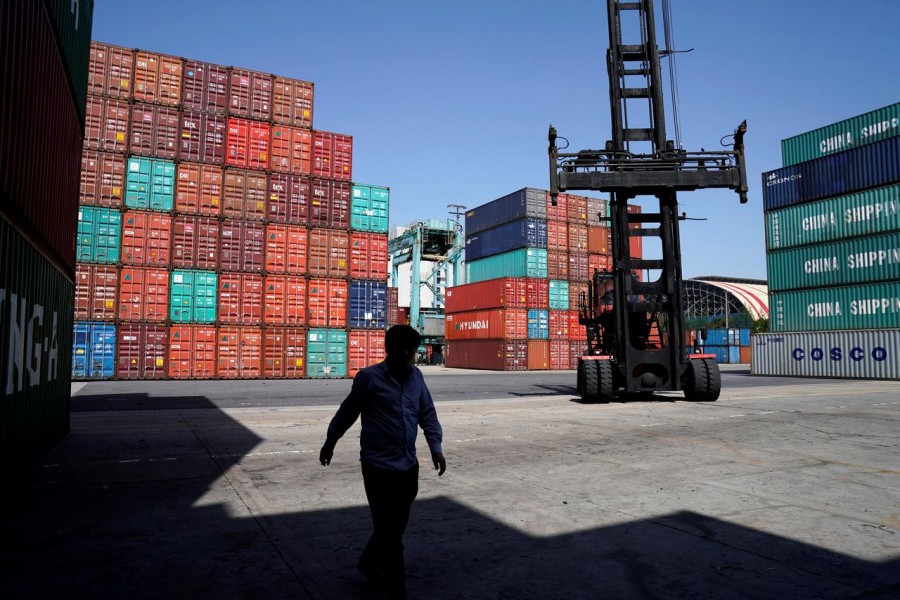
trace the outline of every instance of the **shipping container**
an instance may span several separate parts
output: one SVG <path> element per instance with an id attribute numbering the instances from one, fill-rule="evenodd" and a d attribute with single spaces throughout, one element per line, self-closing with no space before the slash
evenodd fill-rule
<path id="1" fill-rule="evenodd" d="M 69 0 L 45 0 L 44 4 L 51 22 L 69 85 L 69 94 L 72 98 L 80 116 L 83 120 L 85 107 L 85 96 L 87 88 L 93 14 L 94 4 L 92 0 L 81 2 L 73 2 Z"/>
<path id="2" fill-rule="evenodd" d="M 178 155 L 180 122 L 178 110 L 174 107 L 158 106 L 142 103 L 136 103 L 131 106 L 130 119 L 129 152 L 132 154 L 150 156 L 157 158 L 175 159 Z"/>
<path id="3" fill-rule="evenodd" d="M 265 325 L 302 325 L 307 323 L 308 303 L 307 293 L 308 285 L 305 277 L 298 275 L 265 275 L 264 282 L 263 318 Z"/>
<path id="4" fill-rule="evenodd" d="M 80 181 L 79 205 L 96 206 L 108 208 L 120 208 L 122 204 L 125 182 L 125 157 L 121 155 L 84 149 L 82 156 L 82 163 Z"/>
<path id="5" fill-rule="evenodd" d="M 638 235 L 632 235 L 629 239 L 630 258 L 642 258 L 643 254 L 642 241 L 642 237 Z M 640 214 L 642 211 L 641 206 L 628 204 L 627 207 L 627 212 L 630 214 Z M 637 230 L 642 228 L 642 223 L 636 222 L 629 224 L 629 228 L 632 229 Z"/>
<path id="6" fill-rule="evenodd" d="M 253 379 L 262 377 L 262 336 L 263 332 L 260 327 L 227 325 L 219 327 L 217 333 L 217 360 L 216 373 L 219 378 L 226 379 Z"/>
<path id="7" fill-rule="evenodd" d="M 308 270 L 307 263 L 307 253 L 309 233 L 305 226 L 274 223 L 268 223 L 266 229 L 265 272 L 270 273 L 306 274 Z"/>
<path id="8" fill-rule="evenodd" d="M 173 218 L 172 229 L 172 242 L 171 265 L 177 267 L 214 271 L 218 268 L 220 223 L 217 218 L 200 216 L 178 215 Z"/>
<path id="9" fill-rule="evenodd" d="M 222 216 L 233 219 L 264 220 L 266 213 L 266 200 L 269 182 L 267 176 L 263 173 L 228 168 L 224 169 L 223 184 Z"/>
<path id="10" fill-rule="evenodd" d="M 122 380 L 141 380 L 164 379 L 168 376 L 168 346 L 169 334 L 168 327 L 164 325 L 133 323 L 122 323 L 118 326 L 116 350 L 116 378 Z"/>
<path id="11" fill-rule="evenodd" d="M 220 166 L 201 164 L 181 161 L 177 166 L 177 179 L 174 206 L 176 212 L 182 214 L 208 216 L 218 216 L 221 212 L 223 192 L 223 171 Z"/>
<path id="12" fill-rule="evenodd" d="M 386 282 L 370 281 L 351 281 L 349 287 L 349 311 L 347 319 L 348 326 L 352 328 L 371 329 L 386 329 L 386 292 L 387 286 Z"/>
<path id="13" fill-rule="evenodd" d="M 275 75 L 273 85 L 272 118 L 274 123 L 308 129 L 312 129 L 314 90 L 314 84 L 310 82 L 283 77 Z"/>
<path id="14" fill-rule="evenodd" d="M 176 175 L 175 163 L 169 160 L 141 157 L 129 157 L 127 161 L 126 189 L 124 202 L 126 207 L 154 210 L 167 212 L 173 210 Z"/>
<path id="15" fill-rule="evenodd" d="M 447 314 L 445 320 L 445 338 L 449 340 L 472 339 L 520 339 L 524 340 L 528 338 L 528 311 L 524 309 L 506 309 L 481 310 Z"/>
<path id="16" fill-rule="evenodd" d="M 783 208 L 824 198 L 848 194 L 900 182 L 900 137 L 894 137 L 814 160 L 762 173 L 763 204 L 766 211 Z"/>
<path id="17" fill-rule="evenodd" d="M 168 319 L 170 294 L 170 276 L 168 270 L 161 268 L 147 268 L 123 266 L 119 274 L 119 280 L 118 315 L 120 319 L 131 321 L 147 321 L 162 322 Z"/>
<path id="18" fill-rule="evenodd" d="M 526 308 L 526 278 L 502 277 L 463 285 L 453 286 L 446 289 L 445 298 L 445 313 L 454 313 L 495 308 Z"/>
<path id="19" fill-rule="evenodd" d="M 590 280 L 591 274 L 589 270 L 588 255 L 586 252 L 569 252 L 569 281 L 586 281 Z"/>
<path id="20" fill-rule="evenodd" d="M 525 306 L 528 308 L 539 308 L 546 309 L 549 305 L 549 280 L 545 279 L 525 278 L 526 294 L 526 301 Z"/>
<path id="21" fill-rule="evenodd" d="M 740 346 L 723 346 L 703 345 L 700 349 L 702 353 L 715 355 L 716 362 L 720 364 L 740 364 Z"/>
<path id="22" fill-rule="evenodd" d="M 568 310 L 574 311 L 578 310 L 582 296 L 585 298 L 586 303 L 589 285 L 589 282 L 573 282 L 569 281 L 569 287 Z"/>
<path id="23" fill-rule="evenodd" d="M 189 270 L 173 270 L 171 274 L 170 293 L 170 320 L 176 323 L 214 323 L 216 320 L 218 277 L 216 273 L 211 271 Z"/>
<path id="24" fill-rule="evenodd" d="M 388 229 L 389 209 L 389 188 L 380 187 L 358 184 L 353 184 L 351 191 L 350 225 L 353 230 L 381 233 L 387 233 Z"/>
<path id="25" fill-rule="evenodd" d="M 570 318 L 568 310 L 548 310 L 548 339 L 553 340 L 569 340 L 569 334 Z"/>
<path id="26" fill-rule="evenodd" d="M 229 82 L 229 104 L 228 111 L 229 115 L 267 121 L 272 118 L 272 106 L 273 76 L 269 74 L 232 67 L 230 71 Z"/>
<path id="27" fill-rule="evenodd" d="M 826 287 L 894 280 L 900 280 L 900 230 L 880 235 L 848 239 L 816 245 L 767 252 L 768 288 L 770 292 L 817 287 Z"/>
<path id="28" fill-rule="evenodd" d="M 263 295 L 264 283 L 262 275 L 254 274 L 224 272 L 219 274 L 218 281 L 218 300 L 217 311 L 219 323 L 250 325 L 260 325 L 263 321 Z"/>
<path id="29" fill-rule="evenodd" d="M 307 333 L 306 329 L 295 327 L 266 327 L 263 331 L 263 377 L 268 378 L 286 378 L 291 379 L 302 378 L 306 377 L 306 355 Z"/>
<path id="30" fill-rule="evenodd" d="M 480 369 L 504 371 L 523 371 L 528 369 L 528 340 L 479 339 L 449 340 L 445 346 L 444 356 L 445 366 L 452 368 Z"/>
<path id="31" fill-rule="evenodd" d="M 584 341 L 571 341 L 570 352 L 570 368 L 573 370 L 577 369 L 578 363 L 582 356 L 586 354 L 587 350 L 586 337 Z"/>
<path id="32" fill-rule="evenodd" d="M 821 331 L 900 328 L 900 280 L 883 283 L 871 283 L 842 287 L 770 293 L 771 329 L 776 332 L 795 331 Z"/>
<path id="33" fill-rule="evenodd" d="M 558 310 L 568 310 L 570 305 L 569 302 L 569 293 L 570 285 L 568 281 L 554 280 L 549 280 L 548 287 L 548 308 Z"/>
<path id="34" fill-rule="evenodd" d="M 595 271 L 604 272 L 611 272 L 612 268 L 612 259 L 610 255 L 606 254 L 598 254 L 590 253 L 588 256 L 588 260 L 589 278 L 592 278 Z"/>
<path id="35" fill-rule="evenodd" d="M 571 222 L 568 227 L 568 249 L 570 253 L 575 252 L 584 253 L 588 253 L 588 225 Z"/>
<path id="36" fill-rule="evenodd" d="M 310 204 L 310 182 L 307 177 L 298 175 L 279 173 L 272 173 L 269 178 L 268 197 L 268 209 L 267 214 L 269 219 L 276 222 L 304 225 L 309 224 Z"/>
<path id="37" fill-rule="evenodd" d="M 116 326 L 110 323 L 75 321 L 73 332 L 72 359 L 72 380 L 111 379 L 115 373 Z"/>
<path id="38" fill-rule="evenodd" d="M 349 274 L 352 279 L 360 279 L 387 280 L 388 266 L 390 258 L 388 251 L 388 237 L 384 234 L 353 231 L 350 235 Z"/>
<path id="39" fill-rule="evenodd" d="M 550 348 L 549 341 L 543 340 L 530 339 L 528 342 L 528 347 L 527 360 L 528 370 L 546 370 L 550 369 Z"/>
<path id="40" fill-rule="evenodd" d="M 228 86 L 229 80 L 227 67 L 193 60 L 185 60 L 183 74 L 183 85 L 181 103 L 184 111 L 198 111 L 217 115 L 224 114 L 228 107 L 229 100 L 228 93 Z"/>
<path id="41" fill-rule="evenodd" d="M 572 366 L 571 357 L 571 344 L 568 340 L 562 339 L 553 339 L 551 338 L 548 343 L 549 349 L 549 369 L 554 370 L 572 370 L 578 366 Z"/>
<path id="42" fill-rule="evenodd" d="M 547 221 L 547 246 L 548 250 L 568 251 L 568 223 L 565 221 L 555 220 Z"/>
<path id="43" fill-rule="evenodd" d="M 227 120 L 225 116 L 221 115 L 196 111 L 185 111 L 181 113 L 178 121 L 179 131 L 178 143 L 180 160 L 185 160 L 220 165 L 224 165 L 227 146 Z"/>
<path id="44" fill-rule="evenodd" d="M 124 153 L 128 150 L 129 144 L 128 132 L 131 119 L 130 107 L 127 99 L 106 98 L 93 96 L 88 98 L 86 113 L 83 144 L 85 148 L 107 152 Z"/>
<path id="45" fill-rule="evenodd" d="M 467 281 L 471 283 L 491 279 L 510 276 L 515 277 L 533 277 L 546 279 L 548 275 L 547 250 L 534 248 L 525 248 L 473 261 L 467 261 L 465 265 Z"/>
<path id="46" fill-rule="evenodd" d="M 568 280 L 569 274 L 569 261 L 568 252 L 564 250 L 548 250 L 548 258 L 547 275 L 549 279 Z"/>
<path id="47" fill-rule="evenodd" d="M 588 197 L 587 202 L 587 224 L 590 226 L 599 226 L 610 227 L 609 216 L 609 211 L 608 200 Z"/>
<path id="48" fill-rule="evenodd" d="M 97 265 L 78 263 L 76 269 L 74 315 L 75 319 L 86 321 L 113 321 L 117 316 L 118 281 L 119 275 L 117 266 L 111 265 Z"/>
<path id="49" fill-rule="evenodd" d="M 828 378 L 889 379 L 900 380 L 900 329 L 880 330 L 862 330 L 773 333 L 755 334 L 752 339 L 752 351 L 751 374 L 756 375 Z"/>
<path id="50" fill-rule="evenodd" d="M 548 310 L 542 309 L 527 309 L 527 337 L 529 340 L 540 339 L 549 339 L 549 319 Z"/>
<path id="51" fill-rule="evenodd" d="M 900 230 L 900 185 L 892 185 L 849 195 L 826 199 L 766 212 L 767 251 Z"/>
<path id="52" fill-rule="evenodd" d="M 348 335 L 348 377 L 354 377 L 363 368 L 385 361 L 386 353 L 384 342 L 385 332 L 381 330 L 351 330 Z"/>
<path id="53" fill-rule="evenodd" d="M 183 70 L 183 62 L 181 58 L 144 51 L 137 49 L 134 61 L 134 74 L 133 97 L 134 101 L 173 106 L 177 106 L 181 99 L 181 89 Z"/>
<path id="54" fill-rule="evenodd" d="M 588 217 L 587 213 L 588 205 L 588 198 L 586 197 L 569 194 L 567 200 L 567 220 L 571 223 L 587 226 Z"/>
<path id="55" fill-rule="evenodd" d="M 233 117 L 228 117 L 227 122 L 226 153 L 225 160 L 226 165 L 244 168 L 266 170 L 269 165 L 270 124 Z"/>
<path id="56" fill-rule="evenodd" d="M 547 219 L 547 191 L 530 188 L 524 188 L 517 191 L 467 211 L 465 217 L 465 227 L 466 235 L 473 235 L 479 232 L 496 227 L 504 223 L 524 218 Z"/>
<path id="57" fill-rule="evenodd" d="M 134 59 L 134 50 L 94 41 L 90 42 L 87 93 L 94 96 L 102 96 L 126 100 L 130 99 L 132 92 L 131 82 L 133 77 Z"/>
<path id="58" fill-rule="evenodd" d="M 569 310 L 569 339 L 572 341 L 587 341 L 587 332 L 585 326 L 579 323 L 579 314 L 577 310 Z"/>
<path id="59" fill-rule="evenodd" d="M 338 279 L 310 278 L 308 286 L 307 315 L 307 323 L 312 327 L 340 328 L 346 327 L 348 304 L 348 281 Z"/>
<path id="60" fill-rule="evenodd" d="M 129 210 L 122 213 L 122 227 L 121 260 L 123 264 L 145 266 L 168 266 L 171 262 L 172 230 L 172 217 L 167 214 Z"/>
<path id="61" fill-rule="evenodd" d="M 399 290 L 395 287 L 389 287 L 387 290 L 387 303 L 386 326 L 389 327 L 398 324 L 404 323 L 404 322 L 400 313 L 399 300 Z"/>
<path id="62" fill-rule="evenodd" d="M 309 329 L 307 336 L 307 375 L 311 378 L 344 378 L 348 376 L 347 343 L 347 332 L 336 329 L 318 329 Z"/>
<path id="63" fill-rule="evenodd" d="M 556 205 L 554 206 L 549 192 L 544 192 L 544 200 L 546 205 L 547 221 L 552 221 L 567 222 L 568 218 L 568 194 L 562 193 L 558 194 Z"/>
<path id="64" fill-rule="evenodd" d="M 309 221 L 311 227 L 328 227 L 348 230 L 350 222 L 350 194 L 351 184 L 344 182 L 313 178 L 310 183 L 310 202 Z"/>
<path id="65" fill-rule="evenodd" d="M 781 141 L 782 165 L 789 166 L 864 145 L 873 143 L 883 139 L 900 135 L 900 102 L 885 107 L 785 139 Z"/>
<path id="66" fill-rule="evenodd" d="M 547 248 L 548 240 L 547 221 L 542 219 L 519 219 L 466 237 L 465 243 L 466 256 L 468 260 L 475 260 L 521 248 Z"/>
<path id="67" fill-rule="evenodd" d="M 350 245 L 350 233 L 346 231 L 333 230 L 329 229 L 312 228 L 309 232 L 309 242 L 308 271 L 311 276 L 345 278 L 349 277 Z"/>
<path id="68" fill-rule="evenodd" d="M 220 244 L 220 257 L 219 268 L 224 271 L 262 272 L 264 264 L 263 260 L 265 237 L 264 224 L 226 219 L 221 223 Z"/>
<path id="69" fill-rule="evenodd" d="M 270 155 L 270 169 L 274 171 L 298 175 L 311 173 L 312 157 L 312 131 L 280 124 L 271 126 Z"/>
<path id="70" fill-rule="evenodd" d="M 169 376 L 174 379 L 208 379 L 215 376 L 216 358 L 216 328 L 209 325 L 181 325 L 173 324 L 169 329 Z"/>
<path id="71" fill-rule="evenodd" d="M 114 263 L 119 261 L 122 227 L 122 215 L 119 211 L 98 207 L 85 206 L 78 209 L 76 258 L 79 262 Z"/>
<path id="72" fill-rule="evenodd" d="M 588 227 L 587 238 L 587 251 L 594 254 L 607 255 L 611 255 L 610 236 L 610 230 L 608 227 L 592 226 Z"/>
<path id="73" fill-rule="evenodd" d="M 352 179 L 352 158 L 353 136 L 322 131 L 313 131 L 313 151 L 312 172 L 315 177 L 348 181 Z"/>

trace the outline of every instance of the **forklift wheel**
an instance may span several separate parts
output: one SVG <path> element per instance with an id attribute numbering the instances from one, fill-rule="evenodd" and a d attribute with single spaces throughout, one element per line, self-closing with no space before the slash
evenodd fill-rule
<path id="1" fill-rule="evenodd" d="M 612 396 L 613 387 L 612 382 L 613 375 L 611 363 L 607 360 L 589 360 L 587 361 L 582 361 L 584 365 L 583 388 L 581 395 L 583 403 L 608 403 Z"/>
<path id="2" fill-rule="evenodd" d="M 577 394 L 583 397 L 584 391 L 585 366 L 586 362 L 583 359 L 579 358 L 577 367 L 576 378 L 576 386 Z"/>
<path id="3" fill-rule="evenodd" d="M 689 401 L 714 401 L 718 399 L 721 389 L 721 377 L 717 362 L 712 359 L 693 359 L 688 361 L 688 369 L 686 370 L 684 386 L 685 399 Z"/>

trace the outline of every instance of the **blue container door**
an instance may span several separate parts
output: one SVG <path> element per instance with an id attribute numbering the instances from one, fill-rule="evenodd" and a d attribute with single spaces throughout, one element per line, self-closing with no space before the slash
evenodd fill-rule
<path id="1" fill-rule="evenodd" d="M 386 327 L 387 295 L 387 283 L 372 281 L 352 281 L 350 285 L 350 302 L 349 321 L 350 327 L 376 329 Z"/>
<path id="2" fill-rule="evenodd" d="M 527 315 L 528 320 L 527 333 L 529 339 L 549 339 L 549 311 L 542 309 L 529 309 Z"/>
<path id="3" fill-rule="evenodd" d="M 73 379 L 84 379 L 88 378 L 89 341 L 89 334 L 90 328 L 88 323 L 82 322 L 75 322 L 73 330 L 73 346 L 72 375 Z"/>
<path id="4" fill-rule="evenodd" d="M 740 346 L 732 346 L 728 348 L 728 364 L 740 364 L 741 360 L 740 353 Z"/>
<path id="5" fill-rule="evenodd" d="M 93 379 L 105 379 L 112 378 L 114 374 L 115 362 L 116 328 L 113 324 L 99 323 L 93 323 L 91 332 L 90 369 L 88 376 Z"/>

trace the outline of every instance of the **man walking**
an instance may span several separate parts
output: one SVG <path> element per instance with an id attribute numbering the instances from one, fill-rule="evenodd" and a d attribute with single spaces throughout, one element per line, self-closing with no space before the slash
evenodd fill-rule
<path id="1" fill-rule="evenodd" d="M 354 379 L 351 390 L 331 421 L 319 458 L 323 467 L 330 464 L 336 443 L 361 415 L 360 456 L 365 489 L 373 521 L 373 532 L 359 560 L 358 569 L 369 581 L 377 582 L 383 579 L 392 599 L 406 598 L 405 574 L 402 539 L 408 520 L 411 506 L 418 492 L 418 463 L 415 450 L 417 428 L 421 426 L 439 476 L 446 471 L 446 462 L 442 452 L 442 431 L 431 396 L 421 372 L 413 364 L 421 338 L 416 330 L 406 324 L 390 327 L 385 336 L 386 360 L 360 370 Z"/>

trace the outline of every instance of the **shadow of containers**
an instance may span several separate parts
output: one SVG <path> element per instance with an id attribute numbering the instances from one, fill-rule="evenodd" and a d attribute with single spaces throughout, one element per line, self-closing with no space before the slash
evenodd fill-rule
<path id="1" fill-rule="evenodd" d="M 0 4 L 0 67 L 5 75 L 0 96 L 0 398 L 0 465 L 6 473 L 23 473 L 68 431 L 76 233 L 80 165 L 86 98 L 93 0 L 70 2 L 66 0 L 19 0 Z"/>

